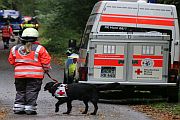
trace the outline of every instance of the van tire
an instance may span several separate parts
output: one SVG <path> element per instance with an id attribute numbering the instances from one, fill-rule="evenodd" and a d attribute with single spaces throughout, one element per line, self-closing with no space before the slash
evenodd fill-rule
<path id="1" fill-rule="evenodd" d="M 163 89 L 162 93 L 161 94 L 162 98 L 167 98 L 168 97 L 167 93 L 167 89 Z"/>
<path id="2" fill-rule="evenodd" d="M 177 103 L 178 101 L 179 96 L 178 95 L 179 92 L 177 91 L 179 90 L 178 87 L 171 87 L 173 88 L 168 88 L 168 89 L 167 93 L 168 91 L 167 95 L 168 93 L 167 98 L 167 102 L 170 103 Z"/>
<path id="3" fill-rule="evenodd" d="M 176 86 L 167 88 L 167 97 L 168 97 L 167 101 L 170 103 L 177 103 L 179 99 L 179 86 L 180 76 L 177 76 L 176 82 Z"/>
<path id="4" fill-rule="evenodd" d="M 168 97 L 167 102 L 172 103 L 177 103 L 179 99 L 179 90 L 180 76 L 178 75 L 177 74 L 176 81 L 176 86 L 172 87 L 168 87 L 167 90 L 167 99 Z"/>

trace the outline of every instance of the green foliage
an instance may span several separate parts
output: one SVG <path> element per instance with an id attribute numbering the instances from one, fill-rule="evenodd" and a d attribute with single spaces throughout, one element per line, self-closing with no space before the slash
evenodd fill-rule
<path id="1" fill-rule="evenodd" d="M 157 103 L 151 104 L 152 107 L 162 111 L 169 112 L 175 115 L 180 115 L 180 103 L 175 104 L 163 102 L 161 103 Z"/>
<path id="2" fill-rule="evenodd" d="M 12 5 L 12 0 L 0 0 L 0 9 L 12 9 L 13 3 Z"/>
<path id="3" fill-rule="evenodd" d="M 58 22 L 60 20 L 62 20 L 63 24 L 67 27 L 71 29 L 75 30 L 80 33 L 82 33 L 82 31 L 83 31 L 88 18 L 92 9 L 92 8 L 97 1 L 98 0 L 67 0 L 59 3 L 62 5 L 62 9 L 60 10 L 61 14 L 58 14 L 57 18 Z"/>
<path id="4" fill-rule="evenodd" d="M 179 102 L 177 103 L 173 103 L 161 102 L 159 103 L 154 103 L 150 104 L 150 106 L 156 109 L 160 110 L 164 112 L 168 112 L 173 114 L 174 115 L 180 115 L 180 103 Z M 179 93 L 179 100 L 180 98 L 180 91 Z"/>
<path id="5" fill-rule="evenodd" d="M 68 41 L 70 39 L 75 39 L 78 41 L 80 41 L 80 37 L 83 32 L 85 26 L 90 13 L 92 8 L 97 0 L 75 0 L 77 1 L 71 0 L 62 1 L 54 0 L 49 0 L 53 3 L 51 4 L 44 3 L 48 10 L 49 11 L 44 12 L 43 9 L 40 9 L 40 13 L 39 16 L 41 23 L 45 23 L 43 25 L 44 32 L 43 36 L 44 36 L 48 39 L 50 39 L 48 43 L 46 45 L 48 49 L 52 52 L 63 53 L 67 47 Z"/>
<path id="6" fill-rule="evenodd" d="M 84 30 L 87 21 L 91 11 L 95 3 L 99 1 L 100 0 L 0 0 L 0 9 L 15 9 L 21 11 L 22 14 L 26 16 L 37 16 L 41 24 L 40 25 L 40 30 L 41 36 L 45 37 L 46 41 L 44 43 L 51 52 L 55 52 L 59 53 L 64 51 L 67 47 L 68 40 L 71 39 L 75 39 L 80 42 L 80 38 Z M 176 5 L 178 10 L 176 11 L 180 11 L 180 1 L 178 0 L 157 0 L 158 3 L 167 4 L 174 4 Z"/>
<path id="7" fill-rule="evenodd" d="M 78 35 L 75 31 L 67 29 L 68 30 L 55 31 L 55 33 L 49 33 L 55 36 L 51 36 L 51 40 L 49 36 L 49 41 L 45 45 L 49 51 L 53 52 L 54 53 L 64 53 L 66 51 L 68 44 L 68 40 L 71 39 L 78 39 L 80 38 L 79 33 Z"/>

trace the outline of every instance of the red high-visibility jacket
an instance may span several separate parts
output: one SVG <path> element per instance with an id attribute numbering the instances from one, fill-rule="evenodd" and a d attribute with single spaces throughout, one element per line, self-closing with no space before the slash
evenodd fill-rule
<path id="1" fill-rule="evenodd" d="M 11 26 L 4 26 L 2 29 L 2 37 L 9 37 L 10 39 L 11 34 L 12 36 L 13 31 Z"/>
<path id="2" fill-rule="evenodd" d="M 52 67 L 50 65 L 51 58 L 50 56 L 44 47 L 40 45 L 36 44 L 32 44 L 32 49 L 30 53 L 26 54 L 24 51 L 24 45 L 20 45 L 20 44 L 11 48 L 8 60 L 10 64 L 15 66 L 15 70 L 14 68 L 15 73 L 14 77 L 17 78 L 43 78 L 44 76 L 44 70 L 47 70 Z"/>

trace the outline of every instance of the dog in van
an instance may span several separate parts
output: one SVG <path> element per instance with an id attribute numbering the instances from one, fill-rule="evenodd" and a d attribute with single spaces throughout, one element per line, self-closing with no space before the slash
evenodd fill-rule
<path id="1" fill-rule="evenodd" d="M 94 107 L 94 111 L 90 114 L 92 115 L 96 115 L 98 109 L 98 105 L 97 104 L 99 99 L 98 96 L 99 91 L 103 91 L 113 89 L 119 85 L 121 84 L 117 83 L 113 83 L 97 86 L 92 84 L 84 83 L 80 83 L 64 84 L 52 82 L 48 82 L 45 86 L 44 89 L 44 91 L 48 90 L 52 95 L 53 96 L 58 99 L 58 101 L 55 105 L 55 112 L 58 112 L 59 110 L 59 106 L 64 103 L 67 103 L 67 112 L 62 113 L 65 114 L 70 114 L 72 107 L 72 101 L 74 100 L 78 100 L 83 101 L 85 105 L 85 110 L 81 113 L 83 114 L 87 114 L 88 110 L 88 104 L 89 100 L 93 105 Z"/>

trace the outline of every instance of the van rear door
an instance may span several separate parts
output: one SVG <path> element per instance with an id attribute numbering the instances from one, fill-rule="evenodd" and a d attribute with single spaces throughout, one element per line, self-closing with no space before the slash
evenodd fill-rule
<path id="1" fill-rule="evenodd" d="M 168 43 L 130 43 L 128 47 L 129 47 L 128 51 L 129 61 L 128 68 L 129 74 L 127 77 L 128 81 L 143 82 L 157 83 L 158 82 L 162 83 L 163 82 L 167 82 L 168 68 L 168 59 L 169 47 Z"/>
<path id="2" fill-rule="evenodd" d="M 142 82 L 147 83 L 163 83 L 167 82 L 168 75 L 168 71 L 169 49 L 169 39 L 167 40 L 166 41 L 163 37 L 161 38 L 165 40 L 154 40 L 154 38 L 146 37 L 148 38 L 142 39 L 138 39 L 132 40 L 134 38 L 126 38 L 131 40 L 103 40 L 103 41 L 95 39 L 91 41 L 90 46 L 89 55 L 92 57 L 89 57 L 89 62 L 88 60 L 89 65 L 88 69 L 89 73 L 88 79 L 92 82 L 126 82 L 130 83 L 134 82 L 138 83 Z"/>
<path id="3" fill-rule="evenodd" d="M 126 65 L 125 60 L 127 53 L 126 54 L 127 44 L 125 43 L 112 43 L 106 42 L 108 43 L 102 42 L 92 42 L 90 48 L 94 48 L 90 50 L 90 56 L 91 56 L 89 60 L 90 60 L 89 63 L 90 64 L 89 71 L 90 77 L 89 75 L 89 80 L 95 81 L 108 82 L 116 82 L 125 81 L 126 79 Z"/>

